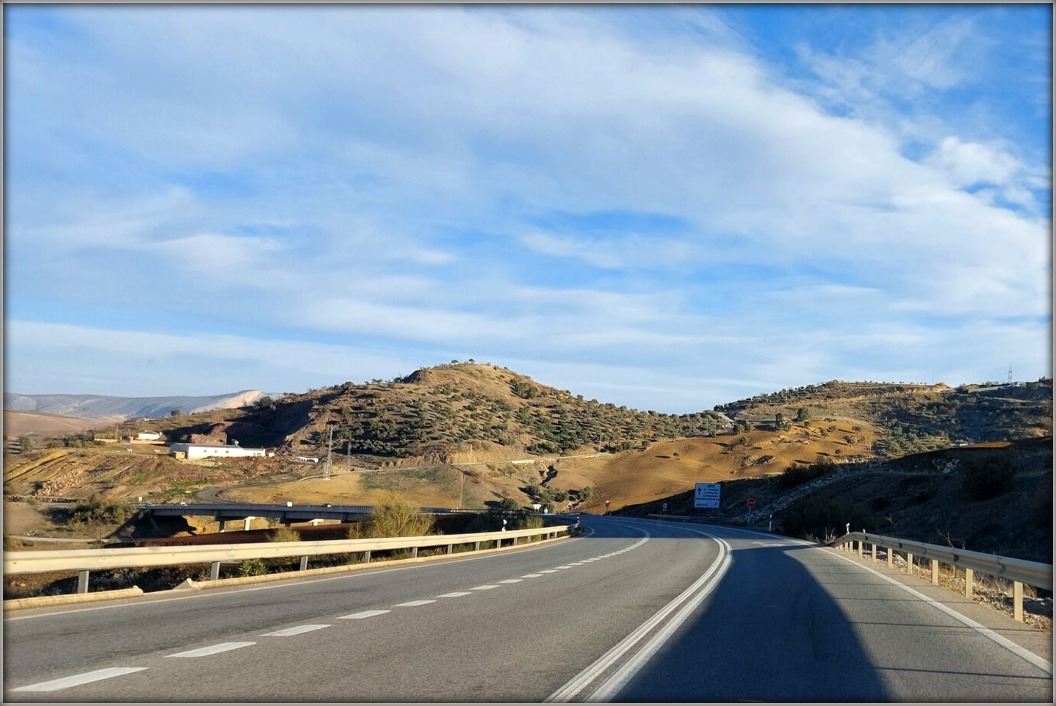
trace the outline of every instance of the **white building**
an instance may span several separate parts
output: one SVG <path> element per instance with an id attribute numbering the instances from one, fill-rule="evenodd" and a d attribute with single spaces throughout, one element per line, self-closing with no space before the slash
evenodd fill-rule
<path id="1" fill-rule="evenodd" d="M 182 443 L 174 443 L 169 446 L 170 454 L 178 458 L 192 459 L 210 457 L 262 457 L 266 455 L 265 448 L 243 448 L 236 444 L 228 445 L 213 445 Z"/>
<path id="2" fill-rule="evenodd" d="M 161 438 L 161 434 L 157 432 L 139 432 L 136 437 L 136 441 L 159 441 Z"/>

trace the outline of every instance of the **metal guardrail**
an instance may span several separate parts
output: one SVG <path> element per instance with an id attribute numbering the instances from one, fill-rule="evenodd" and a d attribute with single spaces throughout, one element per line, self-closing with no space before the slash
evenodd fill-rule
<path id="1" fill-rule="evenodd" d="M 495 542 L 498 549 L 506 542 L 514 546 L 518 539 L 536 537 L 553 539 L 570 531 L 569 525 L 480 533 L 368 539 L 246 543 L 242 544 L 204 545 L 51 551 L 4 552 L 3 575 L 67 571 L 78 573 L 78 593 L 87 593 L 89 571 L 125 568 L 143 568 L 191 564 L 210 564 L 210 580 L 218 579 L 220 563 L 254 559 L 301 557 L 301 570 L 306 570 L 309 557 L 342 554 L 363 554 L 365 561 L 369 563 L 372 551 L 411 550 L 413 558 L 423 548 L 446 547 L 448 555 L 454 553 L 454 546 L 473 544 L 476 552 L 484 542 Z"/>
<path id="2" fill-rule="evenodd" d="M 873 561 L 877 560 L 877 547 L 886 548 L 888 566 L 893 566 L 893 559 L 896 552 L 901 552 L 906 555 L 907 571 L 912 572 L 916 557 L 924 557 L 930 561 L 932 584 L 938 585 L 940 564 L 957 567 L 965 570 L 965 595 L 970 598 L 973 588 L 974 571 L 1009 580 L 1013 583 L 1013 618 L 1023 622 L 1023 584 L 1052 592 L 1053 585 L 1053 565 L 950 547 L 871 534 L 863 531 L 848 533 L 830 543 L 834 547 L 846 546 L 850 551 L 854 551 L 857 544 L 857 554 L 863 557 L 865 545 L 870 545 Z"/>

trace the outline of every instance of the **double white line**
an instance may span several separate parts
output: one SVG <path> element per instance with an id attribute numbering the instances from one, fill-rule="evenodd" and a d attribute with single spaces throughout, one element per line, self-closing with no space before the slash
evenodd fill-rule
<path id="1" fill-rule="evenodd" d="M 715 540 L 719 546 L 719 555 L 704 574 L 683 592 L 584 670 L 544 701 L 560 703 L 576 701 L 599 702 L 611 702 L 615 697 L 680 626 L 686 621 L 718 584 L 731 563 L 729 544 L 723 539 L 701 532 L 695 532 Z M 645 639 L 649 638 L 638 650 L 613 671 L 614 666 Z"/>

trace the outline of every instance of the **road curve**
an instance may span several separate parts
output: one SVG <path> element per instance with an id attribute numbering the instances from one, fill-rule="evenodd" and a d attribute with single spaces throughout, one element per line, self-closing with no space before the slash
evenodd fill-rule
<path id="1" fill-rule="evenodd" d="M 1051 649 L 1015 650 L 895 584 L 876 570 L 830 550 L 776 537 L 727 529 L 584 515 L 585 537 L 505 553 L 185 595 L 149 595 L 101 606 L 23 611 L 5 616 L 4 701 L 265 701 L 298 702 L 341 701 L 763 701 L 1051 701 Z"/>

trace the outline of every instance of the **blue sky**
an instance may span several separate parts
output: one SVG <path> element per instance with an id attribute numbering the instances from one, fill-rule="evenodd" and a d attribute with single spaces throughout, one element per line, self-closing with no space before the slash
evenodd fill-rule
<path id="1" fill-rule="evenodd" d="M 651 6 L 147 6 L 5 5 L 5 389 L 26 394 L 205 395 L 248 389 L 285 392 L 400 375 L 452 360 L 490 362 L 599 401 L 664 412 L 687 413 L 760 393 L 832 380 L 968 383 L 1052 375 L 1051 5 L 728 5 Z"/>

